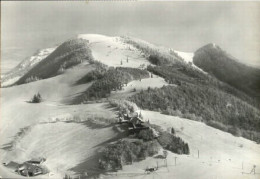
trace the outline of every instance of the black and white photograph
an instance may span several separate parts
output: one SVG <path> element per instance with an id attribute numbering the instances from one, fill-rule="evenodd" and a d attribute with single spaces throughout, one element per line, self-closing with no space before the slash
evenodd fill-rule
<path id="1" fill-rule="evenodd" d="M 132 0 L 26 1 L 5 1 L 1 2 L 1 31 L 0 130 L 0 179 L 18 179 L 22 178 L 43 179 L 156 179 L 260 179 L 260 1 L 164 1 Z"/>

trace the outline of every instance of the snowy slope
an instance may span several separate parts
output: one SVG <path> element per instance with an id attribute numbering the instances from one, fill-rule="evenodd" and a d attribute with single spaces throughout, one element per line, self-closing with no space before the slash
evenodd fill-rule
<path id="1" fill-rule="evenodd" d="M 178 54 L 178 56 L 179 56 L 188 64 L 190 64 L 195 68 L 201 71 L 202 72 L 207 73 L 200 68 L 196 66 L 193 62 L 194 53 L 184 52 L 173 50 L 174 52 Z"/>
<path id="2" fill-rule="evenodd" d="M 134 80 L 128 83 L 126 87 L 125 85 L 122 90 L 118 91 L 112 91 L 111 93 L 111 97 L 109 98 L 118 99 L 124 99 L 133 95 L 141 91 L 142 90 L 146 90 L 149 88 L 160 88 L 164 86 L 171 85 L 173 85 L 168 83 L 163 78 L 156 75 L 153 75 L 153 77 L 142 79 L 141 81 L 139 80 Z M 151 74 L 150 75 L 151 77 Z"/>
<path id="3" fill-rule="evenodd" d="M 46 165 L 54 175 L 52 177 L 60 178 L 70 169 L 76 167 L 74 171 L 81 170 L 81 166 L 90 167 L 89 163 L 93 162 L 88 160 L 93 156 L 96 150 L 100 147 L 102 143 L 112 138 L 116 135 L 112 127 L 102 128 L 93 127 L 85 123 L 75 123 L 65 122 L 79 117 L 83 119 L 98 117 L 115 117 L 113 109 L 106 108 L 107 104 L 100 103 L 96 104 L 72 105 L 64 105 L 68 102 L 85 90 L 90 84 L 76 85 L 75 87 L 74 83 L 92 69 L 92 65 L 82 64 L 66 71 L 63 75 L 22 85 L 19 85 L 1 89 L 1 114 L 0 137 L 0 175 L 5 178 L 19 178 L 22 177 L 5 168 L 1 163 L 11 161 L 22 162 L 38 156 L 47 157 Z M 44 102 L 37 104 L 27 103 L 36 92 L 40 92 Z M 4 150 L 3 146 L 9 146 L 14 143 L 12 150 Z M 22 133 L 18 133 L 28 126 L 29 130 Z M 47 176 L 38 176 L 45 178 Z M 64 122 L 56 122 L 58 121 L 66 121 Z"/>
<path id="4" fill-rule="evenodd" d="M 9 72 L 5 74 L 1 75 L 1 87 L 5 87 L 13 84 L 18 81 L 21 77 L 37 64 L 44 59 L 56 49 L 56 47 L 52 48 L 49 48 L 41 50 L 34 55 L 27 59 L 26 59 L 19 64 L 12 70 Z"/>
<path id="5" fill-rule="evenodd" d="M 12 161 L 22 162 L 35 157 L 47 157 L 46 165 L 54 175 L 53 177 L 60 178 L 64 173 L 90 171 L 97 167 L 95 161 L 96 153 L 101 147 L 117 137 L 116 130 L 111 126 L 102 126 L 87 124 L 87 118 L 99 117 L 115 119 L 116 111 L 106 103 L 100 103 L 73 105 L 68 105 L 75 97 L 83 92 L 89 87 L 90 83 L 78 85 L 74 84 L 94 67 L 86 62 L 68 69 L 58 76 L 26 84 L 1 89 L 1 114 L 0 137 L 0 163 Z M 158 171 L 149 175 L 144 174 L 144 168 L 156 166 L 156 161 L 161 167 L 166 163 L 161 159 L 151 158 L 126 166 L 116 174 L 104 175 L 104 178 L 177 178 L 185 179 L 196 178 L 208 179 L 222 178 L 226 179 L 233 178 L 260 178 L 260 145 L 240 137 L 235 137 L 228 133 L 223 132 L 199 122 L 177 117 L 164 115 L 159 113 L 143 110 L 142 114 L 144 119 L 169 131 L 171 127 L 175 128 L 176 134 L 189 144 L 191 155 L 177 155 L 170 152 L 167 160 L 168 168 L 160 167 Z M 138 68 L 143 68 L 150 64 L 143 53 L 132 45 L 125 42 L 122 37 L 113 37 L 91 34 L 84 34 L 77 36 L 88 41 L 94 59 L 107 65 L 116 67 L 120 66 Z M 153 78 L 132 81 L 120 91 L 112 92 L 110 98 L 123 99 L 137 92 L 149 88 L 159 88 L 165 85 L 170 85 L 162 78 L 153 74 Z M 16 67 L 16 71 L 11 72 L 4 77 L 2 83 L 6 86 L 15 82 L 25 73 L 53 52 L 54 48 L 42 50 Z M 193 63 L 193 53 L 186 53 L 178 51 L 174 51 L 186 62 L 199 69 Z M 140 40 L 135 40 L 166 55 L 171 55 L 169 49 L 156 46 Z M 27 102 L 37 91 L 42 95 L 44 102 L 37 104 L 32 104 Z M 0 176 L 15 178 L 20 177 L 5 168 L 0 164 Z M 3 150 L 4 144 L 14 144 L 12 150 Z M 254 164 L 257 166 L 255 175 L 249 174 Z M 29 130 L 19 136 L 21 130 L 29 126 Z M 70 121 L 79 118 L 86 121 Z"/>
<path id="6" fill-rule="evenodd" d="M 89 41 L 92 54 L 95 60 L 99 61 L 109 66 L 119 67 L 119 66 L 123 67 L 142 68 L 150 64 L 149 62 L 140 51 L 131 45 L 124 43 L 121 37 L 110 37 L 102 35 L 92 34 L 81 34 L 83 35 L 78 35 L 78 38 L 81 38 Z"/>
<path id="7" fill-rule="evenodd" d="M 32 56 L 31 58 L 30 56 L 30 59 L 23 62 L 19 65 L 19 69 L 20 69 L 33 66 L 38 63 L 43 59 L 45 58 L 57 48 L 55 47 L 53 48 L 49 48 L 41 50 L 37 54 Z"/>
<path id="8" fill-rule="evenodd" d="M 240 137 L 236 137 L 230 134 L 208 126 L 203 123 L 183 118 L 165 115 L 156 112 L 146 111 L 142 110 L 142 114 L 145 120 L 149 120 L 153 124 L 160 125 L 165 131 L 170 131 L 171 127 L 174 127 L 177 136 L 179 136 L 189 144 L 191 155 L 177 155 L 170 152 L 167 158 L 168 169 L 165 167 L 164 159 L 148 158 L 145 160 L 132 165 L 124 166 L 123 170 L 112 176 L 116 178 L 130 178 L 134 176 L 139 179 L 146 178 L 174 178 L 189 179 L 193 178 L 206 179 L 212 178 L 213 179 L 239 179 L 246 178 L 255 179 L 260 178 L 260 160 L 259 156 L 260 150 L 260 145 L 252 141 Z M 157 161 L 160 168 L 156 173 L 147 175 L 144 174 L 144 169 L 148 167 L 152 167 L 157 165 Z M 253 167 L 253 165 L 256 165 L 256 174 L 249 174 Z M 175 163 L 175 156 L 176 158 L 176 166 Z"/>
<path id="9" fill-rule="evenodd" d="M 122 37 L 123 40 L 127 42 L 131 41 L 135 43 L 136 43 L 142 47 L 145 47 L 155 51 L 157 51 L 162 54 L 167 55 L 169 55 L 169 49 L 165 47 L 153 44 L 148 42 L 141 39 L 140 39 L 133 37 L 123 36 L 125 37 Z"/>
<path id="10" fill-rule="evenodd" d="M 165 48 L 167 47 L 159 46 L 158 46 L 140 39 L 137 38 L 124 36 L 123 38 L 122 36 L 122 40 L 126 43 L 134 46 L 143 52 L 146 57 L 148 57 L 151 55 L 155 55 L 160 58 L 166 59 L 170 62 L 176 63 L 175 62 L 181 61 L 180 57 L 174 53 L 170 53 L 172 52 L 171 49 Z"/>
<path id="11" fill-rule="evenodd" d="M 181 52 L 179 51 L 174 50 L 174 52 L 178 54 L 181 58 L 183 58 L 186 63 L 192 63 L 194 65 L 193 63 L 193 59 L 194 53 Z"/>

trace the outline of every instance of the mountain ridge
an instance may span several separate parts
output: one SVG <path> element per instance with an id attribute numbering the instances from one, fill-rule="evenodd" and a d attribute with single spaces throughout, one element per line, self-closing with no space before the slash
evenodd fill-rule
<path id="1" fill-rule="evenodd" d="M 245 64 L 239 62 L 234 58 L 219 47 L 215 47 L 211 44 L 207 44 L 196 51 L 194 57 L 194 63 L 205 71 L 216 77 L 218 79 L 252 96 L 257 98 L 260 100 L 260 69 L 248 66 Z"/>
<path id="2" fill-rule="evenodd" d="M 123 36 L 121 37 L 113 37 L 97 34 L 79 34 L 76 37 L 66 41 L 58 47 L 40 50 L 40 52 L 27 60 L 25 60 L 7 74 L 1 79 L 2 87 L 10 86 L 14 84 L 18 85 L 38 80 L 52 77 L 61 74 L 65 70 L 83 62 L 82 59 L 87 59 L 85 63 L 93 63 L 93 61 L 98 61 L 108 66 L 119 67 L 125 67 L 145 69 L 148 65 L 166 65 L 172 63 L 183 63 L 183 67 L 187 66 L 187 65 L 198 70 L 206 75 L 212 75 L 219 80 L 229 84 L 234 87 L 242 91 L 260 99 L 260 95 L 257 96 L 260 87 L 257 86 L 257 77 L 251 77 L 257 74 L 260 79 L 259 70 L 257 69 L 238 62 L 230 55 L 224 51 L 217 45 L 213 43 L 210 43 L 200 48 L 193 53 L 188 53 L 162 47 L 158 47 L 145 41 L 132 37 Z M 247 83 L 246 87 L 237 84 L 233 81 L 244 81 Z M 223 60 L 222 61 L 215 64 L 217 60 Z M 230 78 L 230 76 L 240 76 L 237 78 L 234 77 Z M 250 84 L 250 78 L 254 79 Z M 250 75 L 251 68 L 253 72 Z M 222 70 L 224 66 L 226 69 Z M 244 76 L 246 79 L 242 80 Z"/>

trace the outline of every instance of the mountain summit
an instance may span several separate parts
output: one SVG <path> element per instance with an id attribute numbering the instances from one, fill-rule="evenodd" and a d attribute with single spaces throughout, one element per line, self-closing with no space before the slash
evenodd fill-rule
<path id="1" fill-rule="evenodd" d="M 213 44 L 209 44 L 202 47 L 195 52 L 193 60 L 194 64 L 210 74 L 213 75 L 220 80 L 229 84 L 236 88 L 237 88 L 247 93 L 253 97 L 260 99 L 260 69 L 254 68 L 238 62 L 234 58 L 219 47 Z"/>

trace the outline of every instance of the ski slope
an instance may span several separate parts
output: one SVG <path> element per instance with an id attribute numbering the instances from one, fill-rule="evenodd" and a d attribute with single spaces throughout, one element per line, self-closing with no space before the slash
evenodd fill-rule
<path id="1" fill-rule="evenodd" d="M 164 162 L 162 159 L 148 158 L 131 166 L 125 166 L 123 171 L 122 171 L 117 174 L 118 178 L 130 178 L 134 176 L 137 178 L 176 178 L 187 179 L 194 178 L 207 179 L 211 178 L 232 179 L 241 179 L 246 178 L 255 179 L 260 178 L 260 160 L 259 156 L 260 150 L 260 145 L 252 141 L 240 137 L 236 137 L 230 134 L 208 126 L 203 123 L 173 116 L 164 115 L 157 112 L 146 111 L 142 110 L 142 114 L 145 120 L 149 120 L 151 124 L 155 124 L 170 132 L 171 127 L 174 127 L 177 136 L 179 136 L 190 145 L 190 155 L 177 155 L 170 152 L 167 158 L 168 169 L 164 166 Z M 160 167 L 156 174 L 144 175 L 144 169 L 148 167 L 152 167 L 157 165 L 157 161 Z M 250 174 L 254 164 L 256 167 L 256 174 Z M 137 172 L 138 170 L 139 174 L 132 174 Z M 176 166 L 175 163 L 175 156 L 176 160 Z"/>
<path id="2" fill-rule="evenodd" d="M 91 118 L 105 118 L 109 117 L 114 118 L 116 113 L 104 103 L 77 105 L 65 105 L 72 99 L 88 88 L 89 84 L 75 85 L 75 82 L 84 76 L 88 71 L 92 70 L 92 65 L 82 64 L 68 70 L 62 75 L 47 79 L 34 82 L 27 84 L 1 89 L 1 102 L 0 151 L 0 175 L 5 178 L 21 178 L 21 176 L 16 174 L 3 166 L 2 163 L 12 161 L 20 163 L 36 157 L 47 157 L 46 165 L 54 178 L 60 178 L 66 173 L 73 173 L 76 171 L 80 171 L 84 168 L 91 167 L 90 163 L 94 165 L 91 159 L 99 147 L 108 140 L 117 135 L 111 126 L 101 128 L 97 125 L 87 122 Z M 28 103 L 32 96 L 39 92 L 44 101 L 37 104 Z M 11 150 L 4 150 L 5 147 L 13 149 Z M 47 176 L 38 176 L 45 178 Z"/>
<path id="3" fill-rule="evenodd" d="M 143 68 L 150 64 L 148 60 L 147 61 L 143 53 L 142 52 L 131 45 L 124 43 L 121 37 L 110 37 L 102 35 L 92 34 L 81 34 L 83 35 L 78 35 L 78 38 L 81 38 L 89 41 L 90 48 L 92 52 L 94 59 L 109 66 L 118 67 L 126 67 L 139 68 Z"/>

